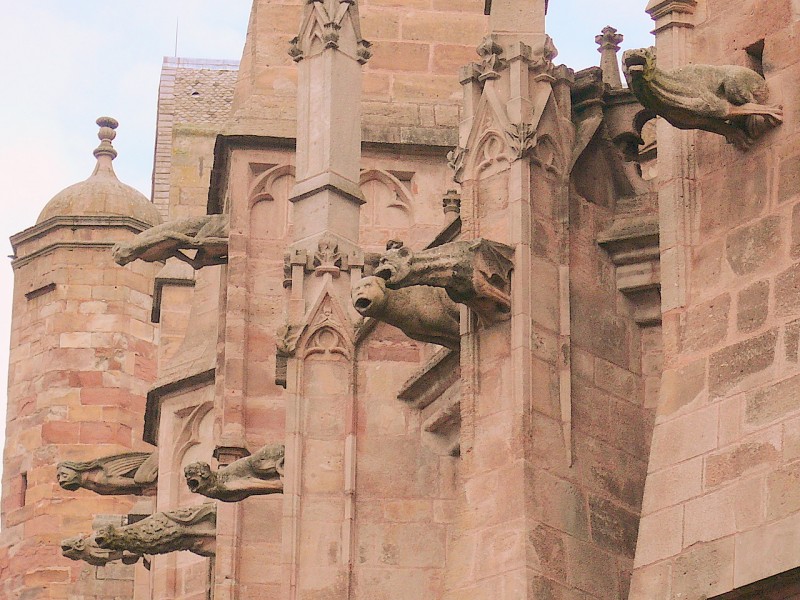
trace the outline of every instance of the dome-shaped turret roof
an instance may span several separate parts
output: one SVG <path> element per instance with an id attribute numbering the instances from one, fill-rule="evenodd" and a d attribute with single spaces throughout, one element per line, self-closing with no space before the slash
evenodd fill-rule
<path id="1" fill-rule="evenodd" d="M 96 120 L 101 129 L 98 134 L 101 144 L 94 152 L 97 162 L 96 168 L 90 177 L 84 181 L 68 187 L 57 194 L 50 200 L 41 212 L 37 220 L 37 224 L 54 217 L 63 216 L 73 217 L 90 216 L 118 216 L 131 217 L 152 225 L 160 224 L 161 220 L 160 214 L 157 209 L 142 193 L 118 180 L 111 162 L 118 155 L 111 142 L 116 136 L 117 121 L 109 117 L 102 117 Z"/>

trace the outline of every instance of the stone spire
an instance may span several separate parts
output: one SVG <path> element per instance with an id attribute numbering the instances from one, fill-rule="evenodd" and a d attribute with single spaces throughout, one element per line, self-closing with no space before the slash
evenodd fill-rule
<path id="1" fill-rule="evenodd" d="M 100 117 L 96 120 L 96 124 L 101 127 L 98 132 L 98 137 L 102 143 L 92 152 L 97 159 L 97 164 L 92 175 L 107 174 L 116 177 L 113 168 L 112 161 L 116 158 L 118 154 L 112 143 L 116 136 L 116 130 L 119 124 L 116 119 L 109 117 Z"/>
<path id="2" fill-rule="evenodd" d="M 624 38 L 614 27 L 607 26 L 602 29 L 601 34 L 595 37 L 595 42 L 599 45 L 598 51 L 601 55 L 601 60 L 600 65 L 602 70 L 603 82 L 613 88 L 622 88 L 622 83 L 617 58 L 617 54 L 620 49 L 620 44 Z"/>
<path id="3" fill-rule="evenodd" d="M 290 55 L 298 64 L 298 82 L 296 171 L 297 183 L 292 193 L 294 203 L 295 241 L 305 245 L 314 244 L 321 235 L 328 233 L 356 245 L 358 241 L 359 207 L 363 202 L 358 183 L 360 166 L 362 66 L 370 56 L 369 44 L 361 36 L 358 7 L 354 0 L 314 0 L 307 4 L 299 35 L 291 41 Z"/>

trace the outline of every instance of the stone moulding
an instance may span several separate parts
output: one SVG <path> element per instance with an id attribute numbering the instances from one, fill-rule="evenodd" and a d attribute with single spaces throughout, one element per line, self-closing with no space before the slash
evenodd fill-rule
<path id="1" fill-rule="evenodd" d="M 352 291 L 352 298 L 355 309 L 364 317 L 370 317 L 398 328 L 411 339 L 443 346 L 452 349 L 459 349 L 460 343 L 459 308 L 448 296 L 444 289 L 421 285 L 417 285 L 395 290 L 388 288 L 385 281 L 379 277 L 369 276 L 356 282 Z"/>
<path id="2" fill-rule="evenodd" d="M 125 564 L 135 564 L 143 556 L 128 551 L 104 549 L 99 546 L 95 538 L 95 533 L 87 535 L 82 535 L 65 539 L 61 541 L 61 550 L 64 557 L 77 561 L 81 560 L 93 566 L 104 566 L 110 562 L 120 560 Z"/>
<path id="3" fill-rule="evenodd" d="M 158 453 L 133 452 L 102 457 L 91 461 L 78 462 L 64 461 L 57 464 L 57 481 L 64 490 L 73 491 L 84 488 L 101 495 L 124 495 L 129 494 L 138 495 L 155 494 L 158 475 Z"/>
<path id="4" fill-rule="evenodd" d="M 188 487 L 193 492 L 211 498 L 227 502 L 238 502 L 250 496 L 283 493 L 283 480 L 285 449 L 283 445 L 267 445 L 253 454 L 239 459 L 213 472 L 207 462 L 196 462 L 185 467 L 184 473 Z"/>
<path id="5" fill-rule="evenodd" d="M 140 233 L 128 242 L 121 242 L 112 247 L 112 255 L 116 263 L 123 266 L 135 260 L 142 260 L 146 262 L 165 261 L 169 258 L 176 258 L 197 269 L 207 266 L 223 264 L 227 263 L 229 228 L 229 215 L 206 215 L 199 217 L 191 217 L 172 221 L 151 227 Z M 193 257 L 185 254 L 185 250 L 196 251 Z"/>
<path id="6" fill-rule="evenodd" d="M 93 534 L 97 544 L 100 548 L 142 555 L 164 554 L 184 550 L 206 557 L 214 556 L 216 545 L 216 503 L 207 503 L 199 506 L 177 509 L 156 513 L 135 523 L 119 527 L 110 525 Z"/>
<path id="7" fill-rule="evenodd" d="M 486 325 L 509 319 L 511 310 L 510 289 L 514 250 L 507 245 L 484 239 L 452 242 L 417 252 L 413 252 L 399 241 L 390 241 L 374 273 L 386 281 L 386 287 L 393 289 L 424 285 L 443 288 L 454 302 L 464 304 L 473 310 Z"/>
<path id="8" fill-rule="evenodd" d="M 653 47 L 625 51 L 623 55 L 623 66 L 629 86 L 643 106 L 657 114 L 679 129 L 698 129 L 719 134 L 742 150 L 748 149 L 759 136 L 782 123 L 783 114 L 781 106 L 767 104 L 769 94 L 767 84 L 763 77 L 751 69 L 739 66 L 687 65 L 667 72 L 656 67 L 656 53 Z"/>

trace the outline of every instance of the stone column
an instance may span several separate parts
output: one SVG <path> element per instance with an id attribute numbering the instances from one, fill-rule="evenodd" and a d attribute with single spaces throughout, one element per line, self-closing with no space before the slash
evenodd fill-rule
<path id="1" fill-rule="evenodd" d="M 299 34 L 292 42 L 290 54 L 298 64 L 296 183 L 292 191 L 294 240 L 290 247 L 291 293 L 285 351 L 290 355 L 287 366 L 286 441 L 286 477 L 284 499 L 283 553 L 284 567 L 283 596 L 292 600 L 317 598 L 340 599 L 351 598 L 354 538 L 355 484 L 355 459 L 354 312 L 350 298 L 351 279 L 360 277 L 359 214 L 363 201 L 359 185 L 361 149 L 361 66 L 370 57 L 369 44 L 361 38 L 357 3 L 351 0 L 320 0 L 307 3 Z"/>

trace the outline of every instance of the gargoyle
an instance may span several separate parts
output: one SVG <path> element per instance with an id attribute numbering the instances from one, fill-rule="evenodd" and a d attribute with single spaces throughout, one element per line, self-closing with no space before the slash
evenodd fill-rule
<path id="1" fill-rule="evenodd" d="M 111 550 L 100 548 L 95 539 L 95 533 L 91 534 L 69 538 L 62 540 L 61 545 L 62 555 L 67 558 L 78 561 L 81 560 L 95 566 L 104 566 L 108 563 L 113 561 L 120 560 L 125 564 L 135 564 L 142 556 L 125 551 Z"/>
<path id="2" fill-rule="evenodd" d="M 216 539 L 216 503 L 207 503 L 199 506 L 156 513 L 135 523 L 119 527 L 110 525 L 94 533 L 96 543 L 100 548 L 126 552 L 139 555 L 146 554 L 150 555 L 171 553 L 177 551 L 186 550 L 202 556 L 214 556 Z"/>
<path id="3" fill-rule="evenodd" d="M 460 345 L 459 308 L 447 295 L 444 289 L 423 285 L 418 285 L 396 290 L 388 289 L 384 280 L 374 275 L 359 280 L 352 289 L 352 298 L 356 309 L 363 317 L 371 317 L 400 329 L 411 339 L 440 345 L 452 349 L 458 349 Z"/>
<path id="4" fill-rule="evenodd" d="M 173 256 L 197 269 L 207 266 L 227 263 L 229 228 L 229 215 L 216 214 L 176 220 L 154 226 L 136 235 L 131 241 L 117 243 L 112 250 L 112 255 L 116 263 L 123 266 L 137 259 L 149 262 L 164 261 Z M 182 250 L 197 250 L 193 258 L 186 254 Z"/>
<path id="5" fill-rule="evenodd" d="M 657 69 L 655 47 L 627 50 L 623 55 L 623 67 L 629 86 L 643 106 L 661 116 L 674 126 L 681 129 L 699 129 L 719 134 L 741 149 L 747 149 L 759 135 L 782 122 L 783 114 L 780 106 L 766 104 L 768 99 L 768 87 L 763 77 L 751 69 L 739 66 L 688 65 L 668 71 Z"/>
<path id="6" fill-rule="evenodd" d="M 64 490 L 74 491 L 82 487 L 101 495 L 120 495 L 124 494 L 143 495 L 155 494 L 158 474 L 158 453 L 132 452 L 99 458 L 91 461 L 79 462 L 65 461 L 57 464 L 57 481 Z"/>
<path id="7" fill-rule="evenodd" d="M 193 492 L 211 498 L 227 502 L 238 502 L 250 496 L 279 493 L 283 492 L 284 455 L 285 451 L 284 445 L 266 445 L 254 454 L 239 459 L 213 472 L 208 463 L 202 462 L 193 463 L 185 467 L 184 472 L 189 489 Z"/>
<path id="8" fill-rule="evenodd" d="M 385 280 L 387 288 L 394 289 L 423 285 L 443 288 L 453 301 L 467 305 L 476 313 L 483 322 L 490 324 L 510 318 L 511 303 L 510 298 L 510 274 L 513 268 L 513 249 L 503 244 L 483 239 L 451 242 L 415 253 L 398 241 L 390 241 L 375 270 L 375 275 Z"/>

